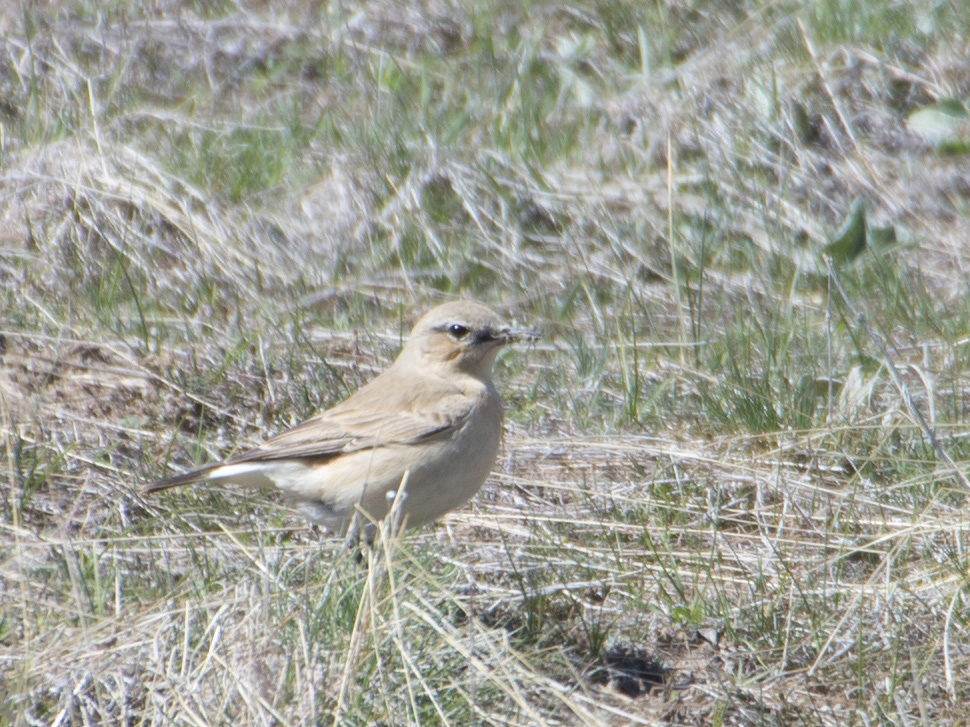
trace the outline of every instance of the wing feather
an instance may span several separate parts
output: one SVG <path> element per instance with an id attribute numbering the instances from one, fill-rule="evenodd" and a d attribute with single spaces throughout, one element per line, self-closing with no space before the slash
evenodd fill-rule
<path id="1" fill-rule="evenodd" d="M 227 460 L 226 464 L 253 461 L 263 461 L 298 458 L 326 458 L 392 444 L 412 444 L 440 436 L 446 437 L 463 425 L 473 408 L 473 399 L 463 395 L 453 395 L 437 401 L 437 406 L 410 410 L 395 410 L 393 406 L 376 412 L 370 407 L 348 407 L 349 401 L 276 436 L 269 439 L 257 447 Z"/>
<path id="2" fill-rule="evenodd" d="M 224 465 L 251 462 L 303 459 L 326 460 L 357 451 L 395 444 L 414 444 L 437 437 L 448 437 L 463 426 L 478 402 L 477 397 L 452 386 L 442 385 L 440 380 L 424 385 L 413 376 L 402 377 L 392 368 L 362 388 L 342 403 L 302 423 L 267 440 L 255 448 L 197 470 L 172 477 L 149 486 L 146 491 L 151 492 L 203 480 L 213 471 Z"/>

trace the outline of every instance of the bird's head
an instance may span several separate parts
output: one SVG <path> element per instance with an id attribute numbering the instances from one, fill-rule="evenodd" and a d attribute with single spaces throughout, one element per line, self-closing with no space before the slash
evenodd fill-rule
<path id="1" fill-rule="evenodd" d="M 496 357 L 502 346 L 523 339 L 533 341 L 539 337 L 536 331 L 513 329 L 496 313 L 484 305 L 471 301 L 455 301 L 435 307 L 416 323 L 399 359 L 406 359 L 410 364 L 469 374 L 484 380 L 489 378 Z"/>

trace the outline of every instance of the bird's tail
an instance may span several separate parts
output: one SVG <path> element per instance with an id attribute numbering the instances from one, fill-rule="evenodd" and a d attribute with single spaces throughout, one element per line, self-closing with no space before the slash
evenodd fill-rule
<path id="1" fill-rule="evenodd" d="M 144 488 L 144 494 L 149 494 L 176 487 L 191 484 L 205 480 L 216 466 L 210 466 L 174 476 L 156 482 Z"/>

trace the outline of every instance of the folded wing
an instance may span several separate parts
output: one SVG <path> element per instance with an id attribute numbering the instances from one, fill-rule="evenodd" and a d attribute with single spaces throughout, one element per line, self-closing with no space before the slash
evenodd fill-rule
<path id="1" fill-rule="evenodd" d="M 145 489 L 147 493 L 205 480 L 214 469 L 232 464 L 299 459 L 327 460 L 357 451 L 395 444 L 406 444 L 424 442 L 437 437 L 448 437 L 463 426 L 473 407 L 473 399 L 460 394 L 454 394 L 437 400 L 434 406 L 414 406 L 403 408 L 390 405 L 377 411 L 371 406 L 354 406 L 354 398 L 265 441 L 257 447 L 220 462 L 157 482 Z"/>

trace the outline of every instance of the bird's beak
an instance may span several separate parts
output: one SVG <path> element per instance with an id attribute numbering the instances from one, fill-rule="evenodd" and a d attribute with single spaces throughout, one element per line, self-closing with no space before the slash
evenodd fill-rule
<path id="1" fill-rule="evenodd" d="M 538 340 L 541 334 L 539 328 L 523 329 L 503 328 L 494 335 L 495 339 L 506 344 L 525 340 L 532 343 Z"/>

